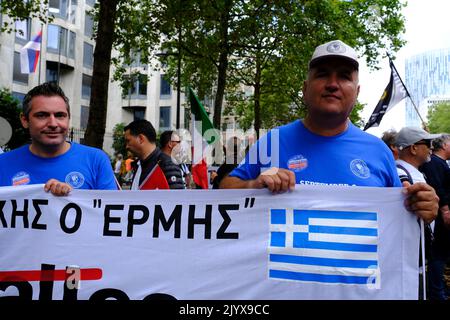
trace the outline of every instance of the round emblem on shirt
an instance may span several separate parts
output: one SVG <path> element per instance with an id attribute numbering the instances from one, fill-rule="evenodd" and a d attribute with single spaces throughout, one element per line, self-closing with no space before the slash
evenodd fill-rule
<path id="1" fill-rule="evenodd" d="M 361 178 L 366 179 L 370 177 L 370 171 L 367 165 L 363 160 L 359 159 L 355 159 L 351 161 L 350 166 L 351 171 L 357 176 Z"/>
<path id="2" fill-rule="evenodd" d="M 307 168 L 308 164 L 308 160 L 302 155 L 297 155 L 289 159 L 287 165 L 288 169 L 293 170 L 291 171 L 297 172 L 301 171 Z"/>
<path id="3" fill-rule="evenodd" d="M 175 176 L 171 176 L 170 180 L 173 182 L 176 182 L 176 177 Z"/>
<path id="4" fill-rule="evenodd" d="M 79 172 L 71 172 L 66 176 L 65 181 L 66 183 L 70 185 L 74 188 L 76 189 L 81 187 L 84 183 L 85 179 L 83 175 Z"/>
<path id="5" fill-rule="evenodd" d="M 24 185 L 28 184 L 30 182 L 30 178 L 29 174 L 23 171 L 16 173 L 12 178 L 12 184 L 13 186 Z"/>

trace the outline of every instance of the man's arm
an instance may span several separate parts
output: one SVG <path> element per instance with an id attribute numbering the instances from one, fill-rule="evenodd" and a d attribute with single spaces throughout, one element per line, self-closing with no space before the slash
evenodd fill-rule
<path id="1" fill-rule="evenodd" d="M 271 192 L 275 193 L 279 193 L 295 189 L 295 174 L 290 170 L 273 167 L 259 175 L 256 179 L 248 180 L 243 180 L 239 178 L 231 176 L 227 176 L 220 182 L 219 188 L 224 189 L 259 189 L 267 187 Z"/>

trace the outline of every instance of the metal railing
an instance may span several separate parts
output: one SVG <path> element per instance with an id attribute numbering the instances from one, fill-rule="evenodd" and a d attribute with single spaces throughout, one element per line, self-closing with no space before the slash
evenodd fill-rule
<path id="1" fill-rule="evenodd" d="M 84 144 L 84 139 L 85 129 L 76 128 L 72 127 L 69 131 L 68 138 L 70 142 L 76 142 L 82 144 Z M 113 135 L 111 132 L 105 132 L 104 139 L 112 139 Z"/>

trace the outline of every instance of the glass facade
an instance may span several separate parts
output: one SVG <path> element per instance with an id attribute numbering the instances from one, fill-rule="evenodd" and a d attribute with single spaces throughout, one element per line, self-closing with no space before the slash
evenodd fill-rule
<path id="1" fill-rule="evenodd" d="M 169 106 L 161 106 L 160 109 L 160 117 L 159 126 L 160 130 L 167 130 L 171 128 L 170 118 L 171 111 L 171 107 Z"/>
<path id="2" fill-rule="evenodd" d="M 30 39 L 30 30 L 31 26 L 30 19 L 26 19 L 22 20 L 17 20 L 15 23 L 16 34 L 15 32 L 16 41 L 23 44 L 27 43 Z"/>
<path id="3" fill-rule="evenodd" d="M 87 68 L 93 68 L 93 58 L 94 60 L 93 54 L 94 46 L 86 42 L 84 42 L 83 57 L 83 66 Z"/>
<path id="4" fill-rule="evenodd" d="M 65 28 L 53 24 L 49 24 L 47 30 L 48 30 L 47 37 L 47 48 L 48 52 L 57 54 L 61 54 L 63 56 L 74 59 L 75 57 L 76 33 L 72 31 L 69 31 Z"/>
<path id="5" fill-rule="evenodd" d="M 19 83 L 28 85 L 28 74 L 25 74 L 21 72 L 20 57 L 20 53 L 18 52 L 14 52 L 14 56 L 13 75 L 13 81 Z"/>
<path id="6" fill-rule="evenodd" d="M 431 51 L 416 55 L 406 60 L 405 67 L 405 84 L 414 102 L 418 108 L 428 97 L 435 96 L 450 96 L 450 48 Z M 421 126 L 421 121 L 410 99 L 406 99 L 406 126 Z M 427 115 L 421 112 L 422 117 Z"/>

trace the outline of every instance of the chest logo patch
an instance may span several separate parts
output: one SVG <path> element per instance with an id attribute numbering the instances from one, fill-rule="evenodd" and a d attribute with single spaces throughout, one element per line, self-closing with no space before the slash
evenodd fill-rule
<path id="1" fill-rule="evenodd" d="M 353 159 L 350 164 L 350 168 L 353 174 L 360 178 L 365 179 L 369 178 L 370 176 L 370 171 L 367 165 L 363 160 L 359 159 Z"/>
<path id="2" fill-rule="evenodd" d="M 25 185 L 30 183 L 30 178 L 29 174 L 23 171 L 16 173 L 12 178 L 12 185 L 15 186 L 21 185 Z"/>
<path id="3" fill-rule="evenodd" d="M 302 155 L 296 155 L 289 159 L 287 165 L 288 169 L 293 170 L 291 171 L 297 172 L 301 171 L 307 168 L 308 164 L 308 160 Z"/>
<path id="4" fill-rule="evenodd" d="M 70 185 L 74 188 L 77 189 L 81 187 L 84 183 L 85 179 L 83 175 L 79 172 L 71 172 L 66 176 L 65 181 L 66 183 Z"/>

